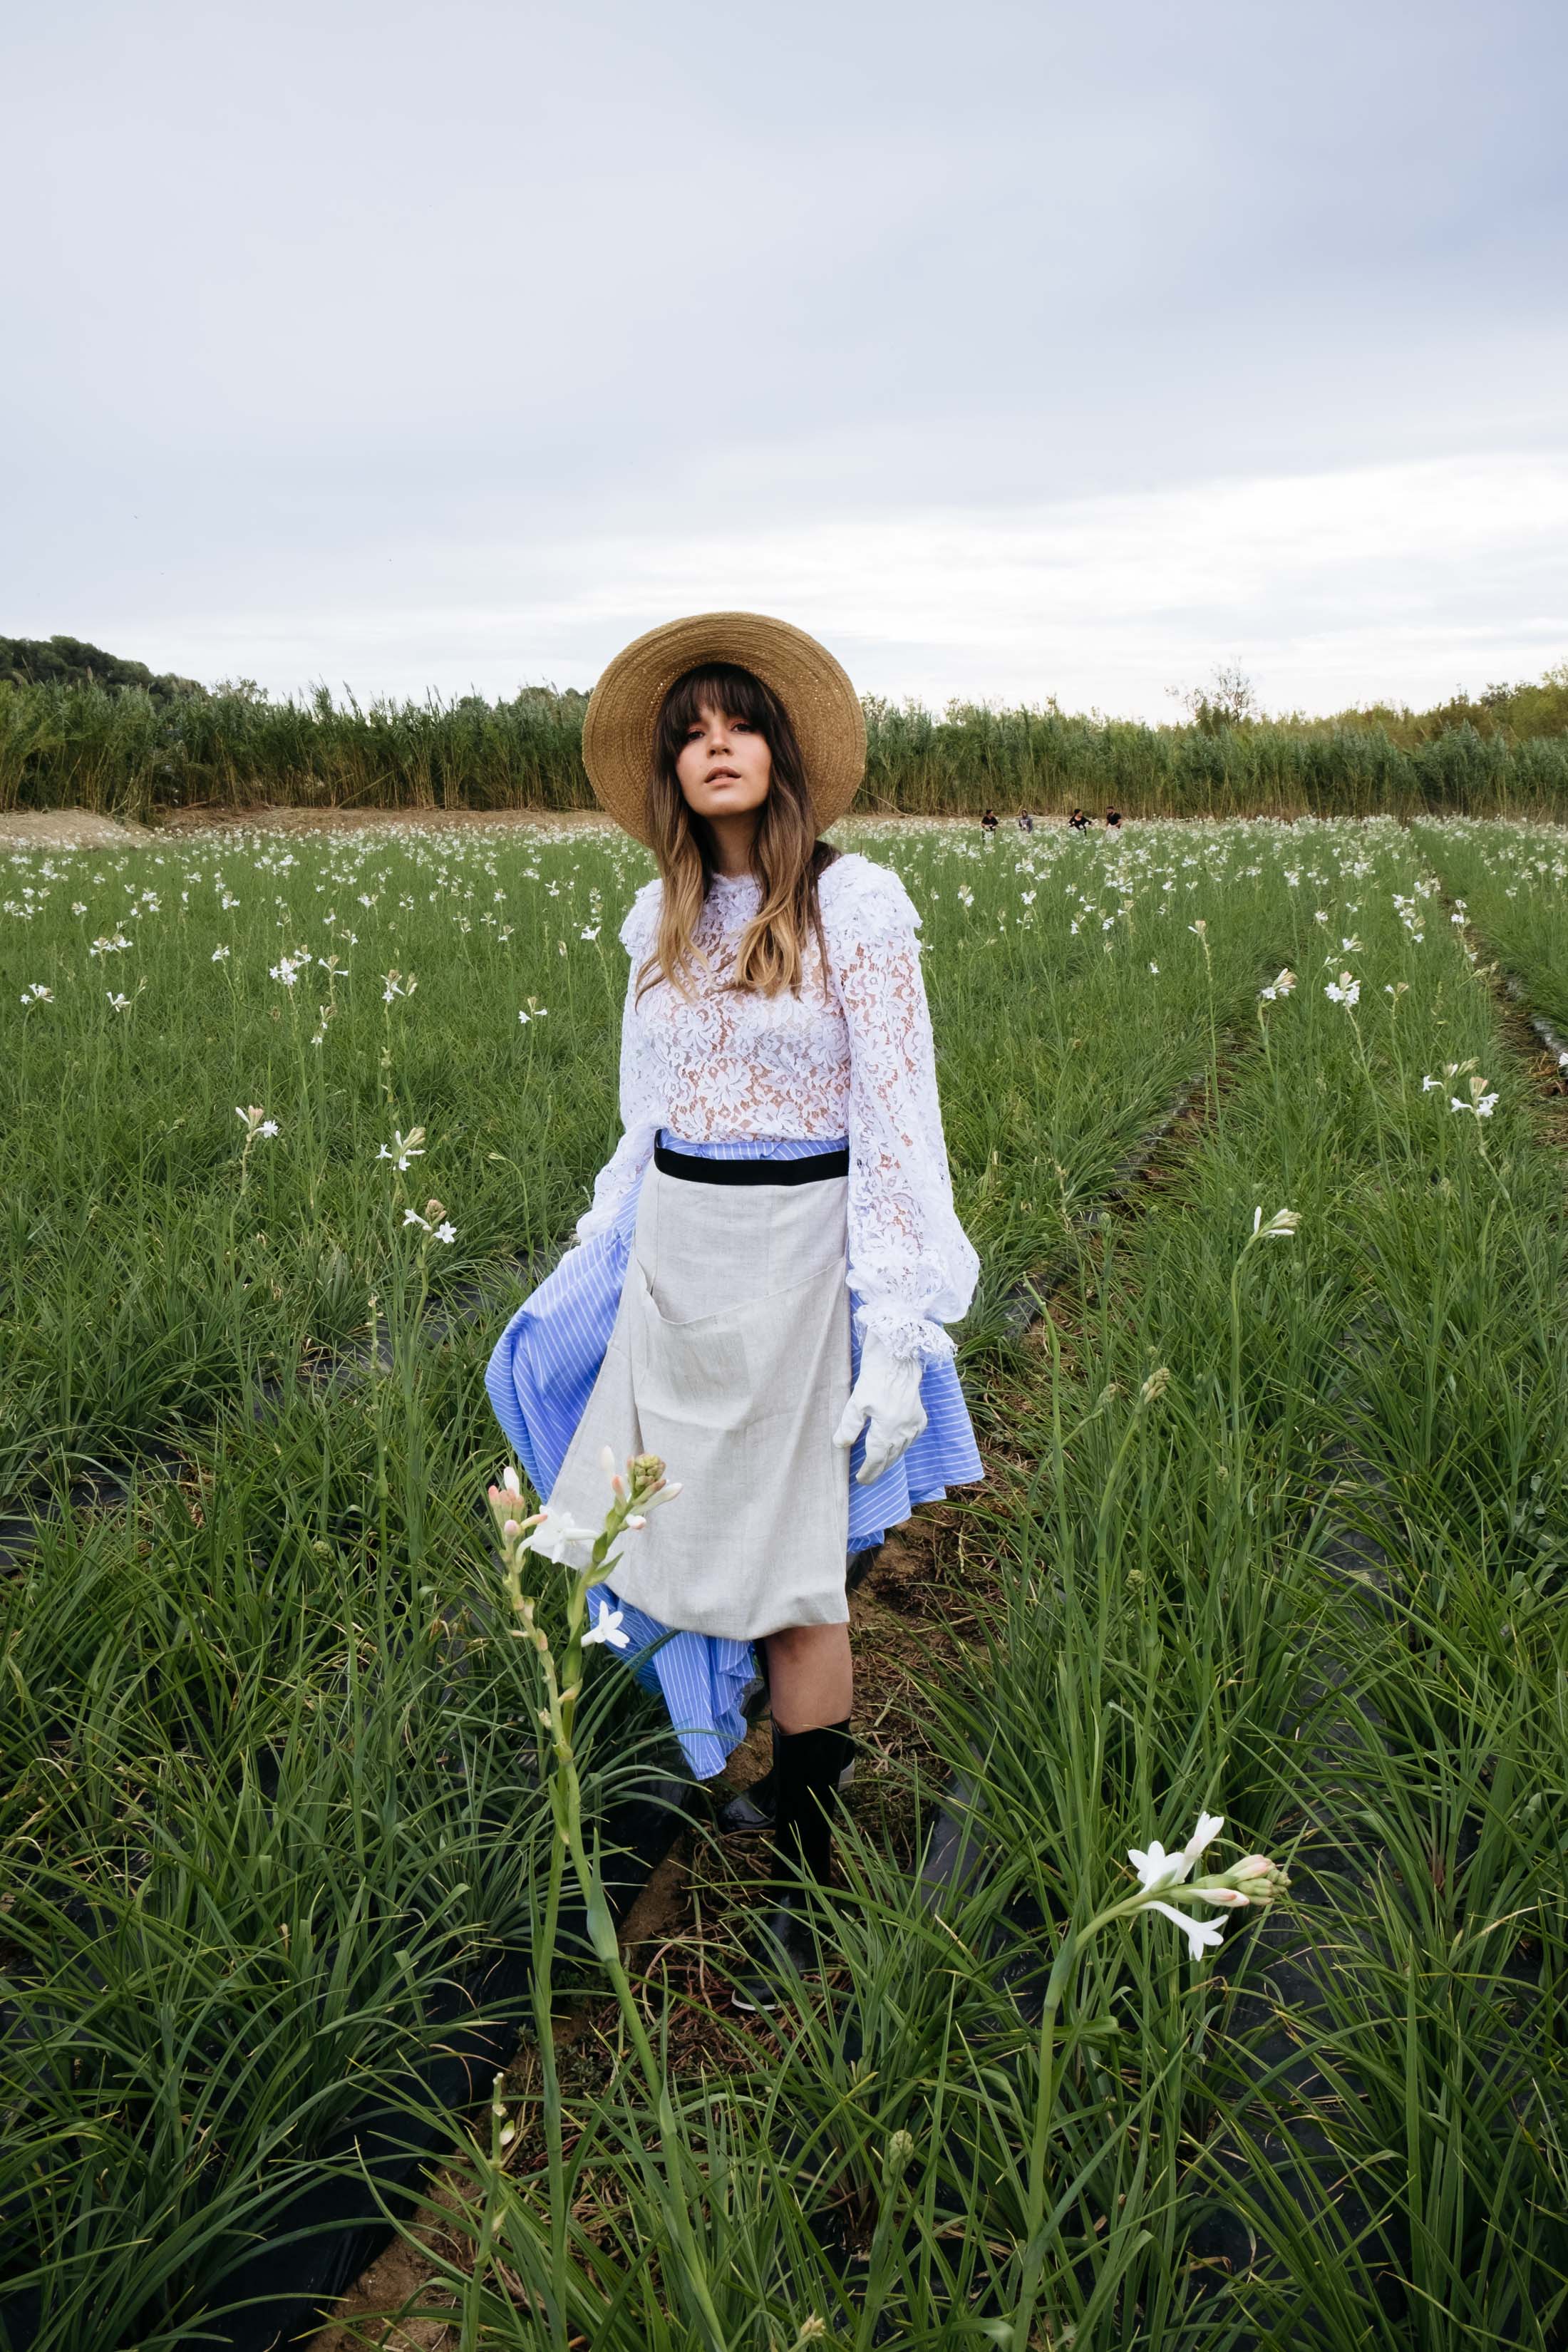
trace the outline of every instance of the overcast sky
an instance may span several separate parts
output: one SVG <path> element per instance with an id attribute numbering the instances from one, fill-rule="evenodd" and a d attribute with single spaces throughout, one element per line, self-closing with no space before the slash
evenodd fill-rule
<path id="1" fill-rule="evenodd" d="M 1327 709 L 1386 694 L 1416 701 L 1568 660 L 1568 143 L 1563 133 L 1568 17 L 1563 0 L 265 0 L 55 1 L 7 13 L 0 53 L 0 160 L 6 215 L 1 634 L 72 633 L 183 674 L 405 695 L 590 683 L 622 642 L 679 613 L 731 605 L 780 613 L 826 638 L 867 692 L 1044 698 L 1155 718 L 1175 714 L 1165 692 L 1238 659 L 1270 708 Z"/>

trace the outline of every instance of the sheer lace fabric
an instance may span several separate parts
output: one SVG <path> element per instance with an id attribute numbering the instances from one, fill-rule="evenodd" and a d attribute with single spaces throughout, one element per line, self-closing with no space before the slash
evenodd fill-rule
<path id="1" fill-rule="evenodd" d="M 920 961 L 920 916 L 898 876 L 857 854 L 843 855 L 820 877 L 819 896 L 830 969 L 825 984 L 814 939 L 808 940 L 800 994 L 722 993 L 743 928 L 756 909 L 758 885 L 752 877 L 715 877 L 695 937 L 709 963 L 685 1000 L 660 978 L 635 1003 L 636 977 L 656 935 L 661 884 L 656 879 L 639 890 L 619 934 L 631 957 L 620 1055 L 621 1141 L 596 1180 L 592 1205 L 575 1228 L 582 1241 L 605 1228 L 651 1156 L 658 1128 L 691 1141 L 793 1138 L 849 1143 L 847 1283 L 857 1297 L 859 1337 L 874 1334 L 902 1358 L 951 1357 L 954 1344 L 941 1324 L 962 1317 L 973 1296 L 979 1261 L 955 1214 L 936 1084 L 931 1022 Z"/>

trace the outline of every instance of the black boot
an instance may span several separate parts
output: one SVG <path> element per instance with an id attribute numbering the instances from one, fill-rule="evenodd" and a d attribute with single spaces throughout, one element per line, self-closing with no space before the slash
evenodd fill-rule
<path id="1" fill-rule="evenodd" d="M 749 1938 L 746 1961 L 732 1991 L 733 2006 L 749 2011 L 775 2007 L 792 1973 L 814 1967 L 817 1947 L 810 1921 L 824 1922 L 823 1897 L 830 1887 L 834 1822 L 841 1801 L 837 1791 L 854 1753 L 847 1717 L 838 1724 L 785 1733 L 774 1727 L 776 1796 L 773 1868 L 763 1892 L 769 1909 Z"/>
<path id="2" fill-rule="evenodd" d="M 773 1762 L 763 1774 L 717 1809 L 714 1818 L 717 1828 L 724 1834 L 757 1834 L 774 1827 L 776 1813 L 776 1792 L 780 1733 L 775 1723 L 772 1727 Z M 836 1788 L 840 1799 L 853 1780 L 855 1764 L 852 1752 L 841 1769 Z"/>

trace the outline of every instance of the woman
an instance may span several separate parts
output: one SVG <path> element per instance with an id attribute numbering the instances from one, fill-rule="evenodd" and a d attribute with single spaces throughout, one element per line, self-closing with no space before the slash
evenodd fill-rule
<path id="1" fill-rule="evenodd" d="M 600 1454 L 659 1454 L 682 1495 L 626 1539 L 610 1584 L 592 1589 L 646 1685 L 662 1690 L 693 1770 L 710 1775 L 746 1730 L 741 1706 L 762 1647 L 773 1722 L 772 1907 L 734 1997 L 742 2008 L 773 2005 L 780 1967 L 809 1960 L 811 1896 L 831 1878 L 832 1802 L 853 1757 L 846 1561 L 923 1501 L 983 1475 L 944 1324 L 966 1312 L 978 1263 L 953 1210 L 912 904 L 895 874 L 818 837 L 850 804 L 865 767 L 864 719 L 849 680 L 827 651 L 791 625 L 752 614 L 714 614 L 671 624 L 633 643 L 598 681 L 584 722 L 584 760 L 598 799 L 656 857 L 659 874 L 638 892 L 619 934 L 631 957 L 619 1059 L 622 1134 L 562 1264 L 512 1317 L 486 1375 L 497 1413 L 548 1507 L 535 1547 L 580 1566 L 587 1548 L 550 1528 L 598 1526 L 607 1503 Z M 738 1799 L 725 1825 L 765 1818 Z"/>

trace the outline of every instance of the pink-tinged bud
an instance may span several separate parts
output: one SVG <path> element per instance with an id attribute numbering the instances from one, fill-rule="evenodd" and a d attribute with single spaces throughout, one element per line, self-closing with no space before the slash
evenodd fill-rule
<path id="1" fill-rule="evenodd" d="M 1252 1855 L 1245 1858 L 1224 1875 L 1231 1885 L 1245 1886 L 1248 1900 L 1265 1906 L 1284 1895 L 1290 1884 L 1288 1873 L 1277 1863 L 1264 1855 Z"/>
<path id="2" fill-rule="evenodd" d="M 624 1496 L 626 1491 L 625 1479 L 621 1474 L 616 1473 L 612 1475 L 611 1483 L 613 1490 L 617 1496 Z"/>
<path id="3" fill-rule="evenodd" d="M 1217 1886 L 1202 1890 L 1204 1900 L 1216 1906 L 1228 1908 L 1247 1906 L 1250 1897 L 1237 1889 Z"/>
<path id="4" fill-rule="evenodd" d="M 647 1524 L 646 1516 L 642 1514 L 630 1514 L 626 1522 L 626 1527 L 632 1529 L 640 1529 L 645 1528 Z"/>
<path id="5" fill-rule="evenodd" d="M 509 1517 L 502 1524 L 501 1532 L 503 1538 L 510 1542 L 517 1540 L 523 1531 L 520 1523 Z"/>

